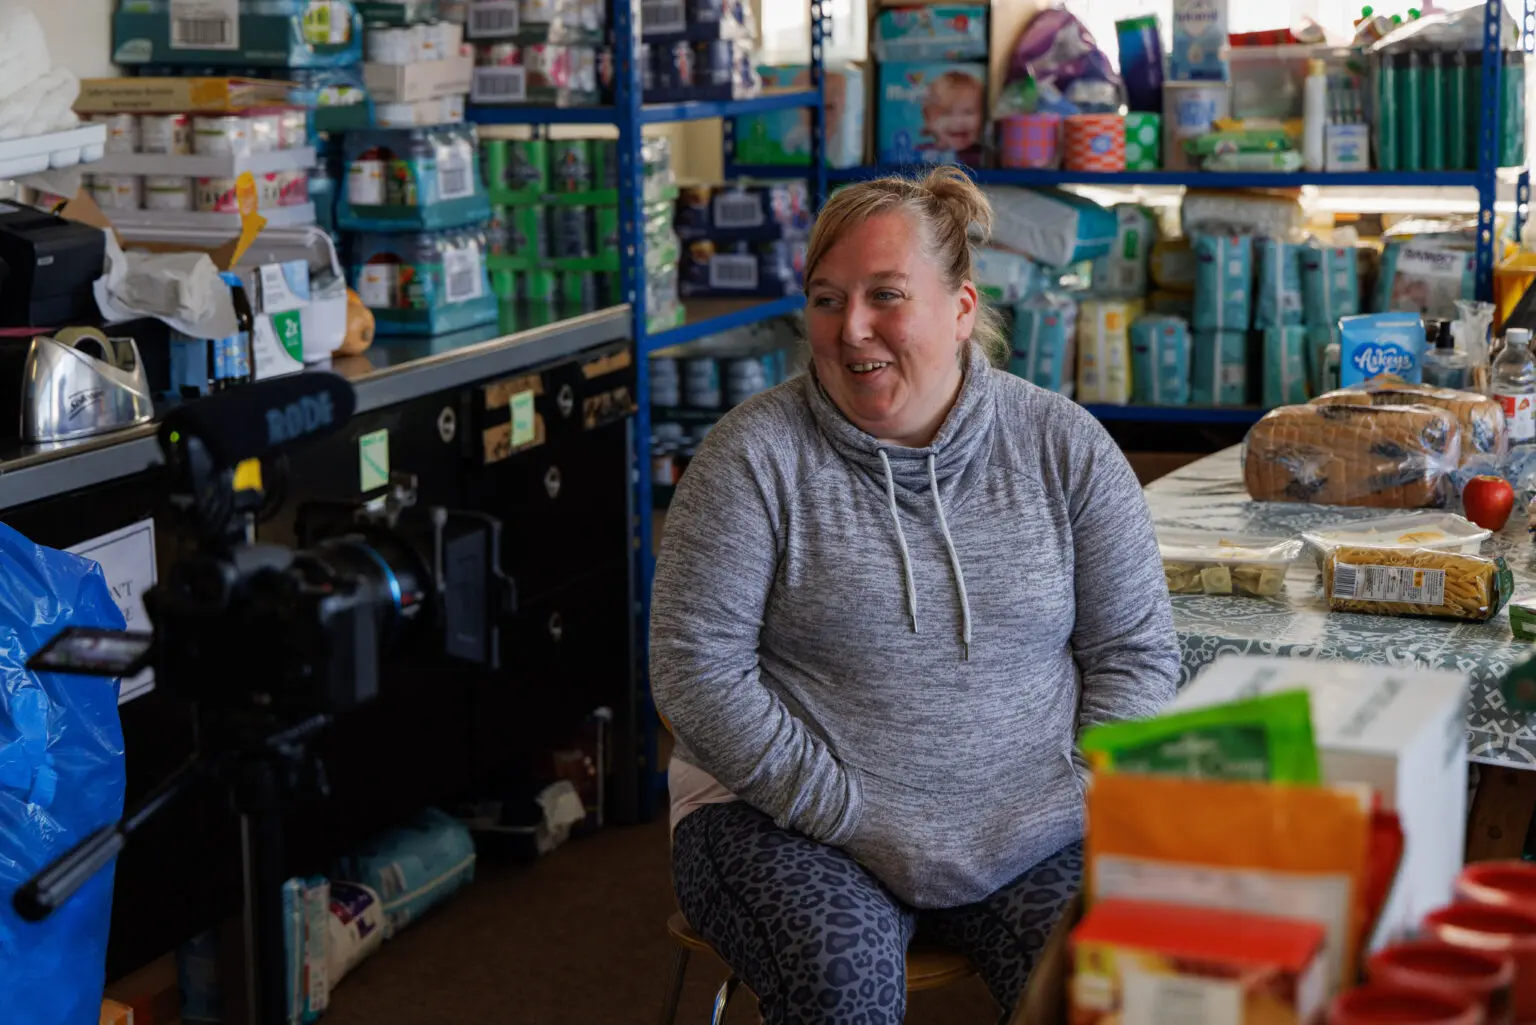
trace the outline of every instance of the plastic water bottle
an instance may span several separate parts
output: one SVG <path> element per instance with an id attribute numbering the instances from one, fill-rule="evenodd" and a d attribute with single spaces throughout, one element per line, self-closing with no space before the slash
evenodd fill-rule
<path id="1" fill-rule="evenodd" d="M 1511 444 L 1522 445 L 1536 443 L 1536 363 L 1529 346 L 1531 334 L 1529 330 L 1511 327 L 1505 334 L 1505 345 L 1492 367 L 1492 391 L 1503 407 Z"/>

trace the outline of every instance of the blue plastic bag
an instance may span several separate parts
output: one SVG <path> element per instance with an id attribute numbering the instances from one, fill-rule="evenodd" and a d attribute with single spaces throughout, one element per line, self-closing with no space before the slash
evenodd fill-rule
<path id="1" fill-rule="evenodd" d="M 8 1025 L 79 1025 L 98 1022 L 103 990 L 115 863 L 106 866 L 42 923 L 28 923 L 17 917 L 10 900 L 19 886 L 98 828 L 116 821 L 122 814 L 125 784 L 124 748 L 118 712 L 118 680 L 106 678 L 31 672 L 24 663 L 66 626 L 123 629 L 124 619 L 96 562 L 35 544 L 0 523 L 0 993 L 6 994 L 3 1018 Z"/>

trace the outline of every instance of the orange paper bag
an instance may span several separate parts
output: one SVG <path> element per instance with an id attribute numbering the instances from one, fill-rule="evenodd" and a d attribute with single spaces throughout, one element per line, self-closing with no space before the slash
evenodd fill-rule
<path id="1" fill-rule="evenodd" d="M 1354 980 L 1363 923 L 1371 818 L 1359 792 L 1322 787 L 1216 782 L 1123 774 L 1101 774 L 1095 778 L 1088 799 L 1087 892 L 1092 902 L 1110 897 L 1217 908 L 1317 922 L 1325 927 L 1328 992 Z"/>

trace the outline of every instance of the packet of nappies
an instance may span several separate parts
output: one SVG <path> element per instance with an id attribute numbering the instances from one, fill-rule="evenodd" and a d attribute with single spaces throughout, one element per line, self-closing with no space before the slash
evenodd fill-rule
<path id="1" fill-rule="evenodd" d="M 1129 334 L 1130 324 L 1140 312 L 1140 304 L 1126 301 L 1092 300 L 1080 303 L 1078 322 L 1077 402 L 1127 405 L 1131 398 L 1131 358 Z"/>
<path id="2" fill-rule="evenodd" d="M 1266 408 L 1305 403 L 1309 395 L 1306 357 L 1307 341 L 1307 329 L 1299 324 L 1267 328 L 1263 332 L 1263 348 L 1262 403 Z"/>
<path id="3" fill-rule="evenodd" d="M 1436 319 L 1454 319 L 1456 315 L 1455 301 L 1475 298 L 1475 252 L 1429 236 L 1408 240 L 1389 240 L 1383 248 L 1381 267 L 1376 286 L 1376 310 L 1384 312 L 1409 312 Z"/>
<path id="4" fill-rule="evenodd" d="M 1017 303 L 1046 287 L 1048 279 L 1045 269 L 1028 258 L 1019 254 L 991 248 L 983 248 L 976 251 L 973 258 L 973 279 L 978 291 L 985 299 L 1004 305 Z"/>
<path id="5" fill-rule="evenodd" d="M 1194 327 L 1196 331 L 1229 332 L 1247 331 L 1250 322 L 1253 267 L 1252 240 L 1250 236 L 1211 235 L 1201 233 L 1193 238 L 1196 273 Z"/>
<path id="6" fill-rule="evenodd" d="M 1166 405 L 1186 405 L 1190 400 L 1190 380 L 1191 338 L 1187 322 L 1177 317 L 1151 315 L 1138 318 L 1131 326 L 1133 400 L 1139 404 Z"/>
<path id="7" fill-rule="evenodd" d="M 1304 246 L 1287 243 L 1275 238 L 1264 237 L 1256 239 L 1254 243 L 1257 272 L 1255 287 L 1254 328 L 1259 329 L 1302 324 L 1304 317 L 1302 290 L 1301 256 Z"/>
<path id="8" fill-rule="evenodd" d="M 1314 243 L 1306 246 L 1301 255 L 1301 272 L 1304 321 L 1310 327 L 1335 329 L 1340 317 L 1359 315 L 1361 311 L 1360 299 L 1361 293 L 1357 250 L 1353 247 L 1325 247 Z"/>
<path id="9" fill-rule="evenodd" d="M 1148 287 L 1148 267 L 1151 248 L 1156 240 L 1155 220 L 1150 212 L 1137 204 L 1120 204 L 1112 208 L 1117 220 L 1117 235 L 1110 252 L 1092 261 L 1091 290 L 1093 295 L 1105 297 L 1138 298 L 1146 294 Z"/>
<path id="10" fill-rule="evenodd" d="M 1072 397 L 1075 391 L 1075 382 L 1072 375 L 1075 364 L 1075 340 L 1077 305 L 1071 298 L 1061 293 L 1041 292 L 1016 305 L 1013 310 L 1014 327 L 1011 341 L 1010 372 L 1038 386 Z"/>
<path id="11" fill-rule="evenodd" d="M 1193 344 L 1191 386 L 1191 403 L 1197 405 L 1220 406 L 1241 406 L 1247 402 L 1247 333 L 1242 331 L 1214 332 L 1197 330 L 1194 335 Z"/>
<path id="12" fill-rule="evenodd" d="M 1378 313 L 1342 318 L 1340 322 L 1340 380 L 1342 388 L 1358 384 L 1382 374 L 1391 374 L 1410 383 L 1422 383 L 1422 358 L 1425 346 L 1425 331 L 1422 319 L 1416 313 Z"/>
<path id="13" fill-rule="evenodd" d="M 1319 325 L 1306 327 L 1305 355 L 1310 394 L 1315 397 L 1333 389 L 1329 385 L 1327 371 L 1327 352 L 1330 345 L 1339 342 L 1339 332 L 1336 326 Z"/>
<path id="14" fill-rule="evenodd" d="M 876 15 L 871 46 L 875 60 L 879 62 L 948 61 L 980 59 L 987 57 L 988 41 L 988 7 L 984 5 L 923 5 L 882 10 Z"/>

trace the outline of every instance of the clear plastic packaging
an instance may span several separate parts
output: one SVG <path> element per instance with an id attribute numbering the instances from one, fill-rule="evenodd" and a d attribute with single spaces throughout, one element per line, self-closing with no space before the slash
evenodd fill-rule
<path id="1" fill-rule="evenodd" d="M 1306 405 L 1285 406 L 1267 413 L 1249 432 L 1243 444 L 1243 468 L 1247 490 L 1254 500 L 1394 508 L 1444 508 L 1454 503 L 1458 493 L 1453 475 L 1461 462 L 1461 429 L 1454 413 L 1426 406 Z"/>
<path id="2" fill-rule="evenodd" d="M 1406 513 L 1303 532 L 1302 539 L 1316 552 L 1320 568 L 1332 550 L 1341 546 L 1422 549 L 1477 556 L 1491 532 L 1458 515 L 1449 513 Z"/>
<path id="3" fill-rule="evenodd" d="M 1248 597 L 1272 597 L 1283 591 L 1286 572 L 1304 549 L 1302 541 L 1292 538 L 1187 530 L 1166 529 L 1158 531 L 1158 543 L 1170 594 L 1234 595 Z"/>
<path id="4" fill-rule="evenodd" d="M 1504 413 L 1497 400 L 1472 392 L 1408 383 L 1385 376 L 1323 394 L 1311 400 L 1316 405 L 1406 406 L 1413 405 L 1441 408 L 1455 415 L 1461 426 L 1461 459 L 1463 464 L 1488 461 L 1503 462 L 1509 451 L 1509 440 Z"/>
<path id="5" fill-rule="evenodd" d="M 1491 619 L 1511 596 L 1514 580 L 1504 561 L 1425 548 L 1397 548 L 1373 546 L 1341 546 L 1331 550 L 1324 562 L 1324 591 L 1331 611 L 1396 616 L 1444 618 L 1480 622 Z"/>

